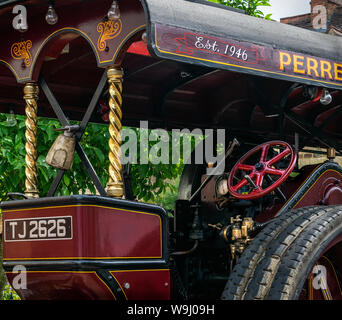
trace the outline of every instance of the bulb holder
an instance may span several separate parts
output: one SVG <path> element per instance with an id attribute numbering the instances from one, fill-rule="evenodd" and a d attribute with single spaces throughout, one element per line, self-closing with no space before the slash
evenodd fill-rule
<path id="1" fill-rule="evenodd" d="M 114 0 L 107 14 L 108 19 L 112 21 L 119 19 L 120 19 L 121 15 L 119 5 L 118 0 Z"/>
<path id="2" fill-rule="evenodd" d="M 320 103 L 323 105 L 329 105 L 332 101 L 333 99 L 330 93 L 327 89 L 323 89 L 322 95 L 320 99 Z"/>
<path id="3" fill-rule="evenodd" d="M 28 26 L 26 25 L 27 26 L 22 26 L 17 29 L 19 32 L 23 33 L 28 31 Z"/>
<path id="4" fill-rule="evenodd" d="M 142 35 L 142 38 L 141 38 L 144 43 L 147 44 L 147 34 L 145 31 Z"/>
<path id="5" fill-rule="evenodd" d="M 55 25 L 58 21 L 58 16 L 55 10 L 53 5 L 51 3 L 48 8 L 48 9 L 47 13 L 45 17 L 46 21 L 49 25 Z"/>
<path id="6" fill-rule="evenodd" d="M 11 110 L 6 120 L 6 126 L 9 127 L 13 127 L 17 125 L 17 121 L 15 117 L 14 112 Z"/>

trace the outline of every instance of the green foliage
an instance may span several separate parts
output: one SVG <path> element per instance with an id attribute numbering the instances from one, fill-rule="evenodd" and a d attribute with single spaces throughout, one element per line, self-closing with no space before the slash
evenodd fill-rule
<path id="1" fill-rule="evenodd" d="M 19 296 L 17 294 L 11 287 L 11 286 L 7 283 L 4 271 L 2 267 L 2 241 L 0 236 L 0 300 L 20 300 Z M 1 216 L 1 211 L 0 214 Z"/>
<path id="2" fill-rule="evenodd" d="M 16 116 L 17 124 L 12 127 L 8 127 L 6 120 L 7 115 L 0 114 L 0 199 L 6 199 L 7 192 L 25 192 L 25 186 L 25 116 Z M 38 122 L 38 158 L 37 162 L 38 178 L 38 186 L 41 197 L 46 195 L 52 182 L 56 175 L 57 171 L 46 164 L 45 159 L 49 149 L 58 135 L 53 128 L 61 126 L 57 120 L 39 118 Z M 104 150 L 98 146 L 108 146 L 104 141 L 108 141 L 108 127 L 105 125 L 92 125 L 85 133 L 81 143 L 94 167 L 98 173 L 103 184 L 105 185 L 108 171 L 108 161 Z M 90 178 L 86 172 L 77 154 L 75 154 L 75 158 L 72 170 L 66 172 L 57 192 L 57 195 L 66 195 L 84 193 L 89 190 L 93 193 L 97 192 Z"/>
<path id="3" fill-rule="evenodd" d="M 174 210 L 174 205 L 178 195 L 177 188 L 175 187 L 178 187 L 180 178 L 180 173 L 178 177 L 176 180 L 169 181 L 168 183 L 171 183 L 176 189 L 176 191 L 172 190 L 167 191 L 156 197 L 156 203 L 164 208 L 168 210 Z"/>
<path id="4" fill-rule="evenodd" d="M 174 203 L 171 199 L 175 200 L 177 196 L 177 190 L 179 182 L 179 178 L 184 168 L 184 159 L 186 160 L 190 154 L 184 154 L 183 144 L 186 139 L 191 146 L 191 150 L 195 147 L 196 141 L 187 134 L 178 135 L 168 131 L 168 137 L 165 142 L 169 151 L 169 162 L 155 164 L 156 157 L 161 154 L 153 155 L 152 148 L 161 143 L 161 137 L 157 135 L 155 131 L 145 129 L 129 128 L 134 131 L 137 137 L 137 150 L 140 150 L 144 139 L 149 135 L 148 145 L 143 151 L 133 155 L 136 156 L 137 164 L 133 164 L 130 171 L 131 181 L 133 192 L 139 200 L 158 204 L 168 209 L 173 209 Z M 171 164 L 172 156 L 172 149 L 171 145 L 180 149 L 178 164 Z M 141 157 L 148 157 L 148 164 L 138 164 L 142 162 Z"/>
<path id="5" fill-rule="evenodd" d="M 209 1 L 232 7 L 234 8 L 243 10 L 249 15 L 270 20 L 272 14 L 269 14 L 265 16 L 263 12 L 259 9 L 259 7 L 264 6 L 270 6 L 269 0 L 209 0 Z"/>
<path id="6" fill-rule="evenodd" d="M 24 193 L 25 189 L 25 116 L 16 116 L 17 124 L 11 128 L 6 121 L 7 114 L 0 114 L 0 200 L 6 200 L 7 192 L 19 192 Z M 133 192 L 137 199 L 147 202 L 157 203 L 161 205 L 165 203 L 162 197 L 169 194 L 174 198 L 177 193 L 177 184 L 176 180 L 180 175 L 183 169 L 183 153 L 181 148 L 180 164 L 152 164 L 151 156 L 147 164 L 132 164 L 130 171 Z M 109 138 L 108 125 L 90 124 L 83 136 L 81 143 L 87 155 L 104 186 L 106 185 L 108 178 L 108 168 L 109 164 L 108 155 L 108 142 Z M 38 175 L 38 186 L 41 198 L 46 195 L 52 182 L 58 172 L 44 162 L 49 149 L 58 135 L 53 128 L 61 126 L 57 120 L 38 118 L 38 159 L 37 163 Z M 56 195 L 66 195 L 90 192 L 95 195 L 96 190 L 79 157 L 76 152 L 72 169 L 66 172 L 57 191 Z M 136 132 L 138 139 L 138 150 L 140 150 L 141 134 L 151 135 L 151 130 L 144 132 L 144 130 L 130 128 Z M 149 141 L 148 148 L 145 152 L 149 153 L 152 147 L 160 141 L 160 137 L 154 137 L 155 141 Z M 186 135 L 180 138 L 180 143 L 190 138 Z M 138 163 L 141 161 L 139 151 L 137 157 Z M 172 158 L 172 148 L 169 149 L 170 159 Z M 172 133 L 169 133 L 169 140 L 173 139 Z M 173 205 L 168 203 L 167 207 L 172 209 Z M 194 140 L 191 147 L 195 145 Z"/>
<path id="7" fill-rule="evenodd" d="M 0 296 L 0 300 L 21 300 L 20 298 L 12 287 L 8 284 L 6 284 L 4 289 L 2 293 L 2 299 Z"/>

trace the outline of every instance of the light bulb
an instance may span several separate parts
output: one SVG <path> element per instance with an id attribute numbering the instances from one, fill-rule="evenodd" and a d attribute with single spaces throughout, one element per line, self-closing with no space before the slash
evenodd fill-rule
<path id="1" fill-rule="evenodd" d="M 121 17 L 119 5 L 117 0 L 114 0 L 107 14 L 108 18 L 108 19 L 112 21 L 120 18 Z"/>
<path id="2" fill-rule="evenodd" d="M 6 120 L 6 126 L 8 127 L 12 127 L 16 126 L 17 122 L 16 117 L 15 119 L 14 113 L 11 109 L 10 112 Z"/>
<path id="3" fill-rule="evenodd" d="M 46 17 L 46 21 L 49 25 L 53 25 L 57 23 L 58 21 L 58 16 L 53 6 L 54 5 L 49 5 L 47 13 L 45 19 Z"/>
<path id="4" fill-rule="evenodd" d="M 146 45 L 147 41 L 147 34 L 145 31 L 142 35 L 142 40 Z"/>
<path id="5" fill-rule="evenodd" d="M 18 31 L 23 33 L 27 31 L 28 29 L 28 25 L 26 24 L 27 25 L 22 25 L 17 29 Z"/>
<path id="6" fill-rule="evenodd" d="M 325 105 L 329 105 L 332 101 L 332 97 L 328 90 L 326 89 L 324 89 L 322 93 L 322 95 L 320 99 L 321 104 Z"/>

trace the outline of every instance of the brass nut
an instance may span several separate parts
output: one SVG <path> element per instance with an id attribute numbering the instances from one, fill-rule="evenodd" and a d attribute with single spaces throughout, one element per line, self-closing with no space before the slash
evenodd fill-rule
<path id="1" fill-rule="evenodd" d="M 121 68 L 111 67 L 107 69 L 107 76 L 109 80 L 114 80 L 116 79 L 120 81 L 122 80 L 124 73 L 122 69 Z"/>

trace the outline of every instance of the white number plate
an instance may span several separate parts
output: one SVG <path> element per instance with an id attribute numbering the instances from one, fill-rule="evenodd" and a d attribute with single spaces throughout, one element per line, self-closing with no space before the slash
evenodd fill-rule
<path id="1" fill-rule="evenodd" d="M 54 240 L 63 240 L 72 239 L 72 216 L 64 216 L 62 217 L 51 217 L 37 218 L 15 219 L 4 220 L 4 238 L 5 242 L 22 241 Z"/>

